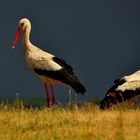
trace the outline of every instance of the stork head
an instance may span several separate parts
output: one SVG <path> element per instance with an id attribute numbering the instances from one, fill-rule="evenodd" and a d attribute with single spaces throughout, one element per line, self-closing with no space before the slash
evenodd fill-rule
<path id="1" fill-rule="evenodd" d="M 22 29 L 23 31 L 27 28 L 31 27 L 31 23 L 30 22 L 27 18 L 25 18 L 21 19 L 18 23 L 18 27 Z"/>
<path id="2" fill-rule="evenodd" d="M 12 47 L 15 48 L 15 46 L 17 42 L 23 31 L 28 30 L 26 29 L 30 30 L 31 29 L 31 25 L 30 21 L 26 18 L 21 19 L 18 23 L 18 28 L 15 39 L 14 39 Z"/>
<path id="3" fill-rule="evenodd" d="M 117 94 L 118 93 L 112 92 L 108 93 L 107 94 L 104 98 L 105 99 L 101 100 L 100 105 L 100 109 L 104 110 L 104 109 L 112 107 L 115 103 L 116 105 L 118 101 Z"/>

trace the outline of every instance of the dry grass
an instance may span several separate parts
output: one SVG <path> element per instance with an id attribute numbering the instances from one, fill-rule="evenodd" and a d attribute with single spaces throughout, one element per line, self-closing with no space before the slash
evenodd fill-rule
<path id="1" fill-rule="evenodd" d="M 131 108 L 132 109 L 114 109 L 105 111 L 101 111 L 95 106 L 89 105 L 91 104 L 87 104 L 82 107 L 76 110 L 72 109 L 66 109 L 58 107 L 47 109 L 46 108 L 42 109 L 26 109 L 23 107 L 18 108 L 12 107 L 9 108 L 5 105 L 1 105 L 0 110 L 0 140 L 139 140 L 140 136 L 139 129 L 140 131 L 140 110 Z"/>

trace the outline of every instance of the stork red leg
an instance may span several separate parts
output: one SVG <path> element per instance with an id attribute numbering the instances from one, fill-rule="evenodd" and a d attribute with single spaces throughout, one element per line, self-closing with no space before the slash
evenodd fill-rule
<path id="1" fill-rule="evenodd" d="M 47 83 L 44 83 L 45 91 L 46 91 L 47 101 L 47 106 L 50 107 L 50 98 L 48 88 L 46 84 Z"/>
<path id="2" fill-rule="evenodd" d="M 54 105 L 55 98 L 54 93 L 53 87 L 51 83 L 50 86 L 50 87 L 52 95 L 52 105 Z"/>

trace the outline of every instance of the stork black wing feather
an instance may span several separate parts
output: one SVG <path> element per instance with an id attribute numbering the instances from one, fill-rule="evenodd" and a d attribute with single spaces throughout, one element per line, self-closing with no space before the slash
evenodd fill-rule
<path id="1" fill-rule="evenodd" d="M 63 68 L 57 71 L 48 71 L 40 69 L 33 69 L 37 74 L 45 76 L 56 80 L 61 81 L 61 82 L 66 84 L 70 86 L 78 93 L 85 94 L 83 93 L 87 90 L 85 88 L 80 82 L 75 75 L 73 75 L 66 70 L 66 69 Z"/>
<path id="2" fill-rule="evenodd" d="M 53 57 L 53 61 L 54 61 L 60 65 L 62 67 L 72 74 L 74 74 L 72 66 L 70 66 L 70 65 L 66 63 L 66 61 L 57 57 Z"/>
<path id="3" fill-rule="evenodd" d="M 118 79 L 114 80 L 114 83 L 118 85 L 120 85 L 126 82 L 126 80 L 124 79 Z"/>
<path id="4" fill-rule="evenodd" d="M 66 61 L 61 59 L 57 57 L 54 57 L 52 58 L 54 62 L 58 64 L 62 67 L 61 69 L 56 71 L 50 70 L 51 71 L 44 69 L 34 68 L 34 70 L 37 74 L 45 76 L 56 80 L 61 81 L 61 82 L 66 84 L 72 87 L 77 93 L 82 93 L 83 95 L 86 90 L 85 88 L 80 82 L 73 71 L 73 69 L 70 65 L 66 63 Z"/>

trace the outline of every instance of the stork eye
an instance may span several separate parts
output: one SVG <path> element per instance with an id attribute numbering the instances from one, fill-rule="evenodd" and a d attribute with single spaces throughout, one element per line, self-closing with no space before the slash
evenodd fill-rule
<path id="1" fill-rule="evenodd" d="M 23 27 L 24 23 L 21 23 L 21 27 Z"/>

